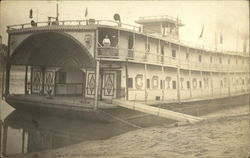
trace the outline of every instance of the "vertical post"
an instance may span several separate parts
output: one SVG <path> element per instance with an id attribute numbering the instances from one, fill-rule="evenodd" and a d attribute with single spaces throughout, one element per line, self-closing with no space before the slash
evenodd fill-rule
<path id="1" fill-rule="evenodd" d="M 228 95 L 231 96 L 231 86 L 230 77 L 230 73 L 228 71 L 227 75 L 227 79 L 228 89 Z"/>
<path id="2" fill-rule="evenodd" d="M 28 70 L 28 66 L 26 64 L 25 69 L 25 86 L 24 91 L 26 96 L 28 94 L 27 87 L 27 76 L 28 78 L 27 74 Z"/>
<path id="3" fill-rule="evenodd" d="M 146 48 L 145 61 L 148 62 L 148 58 L 149 50 L 148 51 L 149 46 L 148 39 L 148 34 L 146 37 Z M 152 59 L 151 60 L 152 62 Z"/>
<path id="4" fill-rule="evenodd" d="M 177 69 L 177 98 L 179 105 L 181 102 L 180 89 L 180 69 L 178 64 Z"/>
<path id="5" fill-rule="evenodd" d="M 4 124 L 3 125 L 3 144 L 2 155 L 5 156 L 6 156 L 7 152 L 7 134 L 8 126 Z"/>
<path id="6" fill-rule="evenodd" d="M 202 71 L 200 71 L 201 85 L 200 89 L 201 87 L 201 97 L 203 97 L 203 86 L 204 88 L 203 81 L 203 76 Z"/>
<path id="7" fill-rule="evenodd" d="M 1 95 L 2 99 L 3 100 L 4 93 L 5 85 L 5 72 L 6 66 L 5 64 L 2 68 L 2 97 Z M 1 112 L 0 111 L 0 113 L 1 113 Z"/>
<path id="8" fill-rule="evenodd" d="M 220 97 L 221 95 L 221 90 L 222 86 L 221 83 L 223 83 L 221 79 L 221 72 L 219 72 L 219 76 L 220 84 Z"/>
<path id="9" fill-rule="evenodd" d="M 145 85 L 145 100 L 144 100 L 146 105 L 147 101 L 147 95 L 148 97 L 147 88 L 147 64 L 145 64 L 144 67 L 144 79 L 145 83 L 144 81 Z"/>
<path id="10" fill-rule="evenodd" d="M 99 93 L 98 95 L 99 89 L 99 77 L 100 65 L 100 61 L 98 58 L 96 61 L 96 76 L 95 80 L 96 78 L 95 85 L 95 95 L 94 106 L 94 110 L 97 110 L 98 108 L 98 97 Z"/>
<path id="11" fill-rule="evenodd" d="M 30 86 L 31 92 L 30 92 L 32 95 L 33 85 L 33 66 L 31 66 L 31 74 L 30 78 L 31 76 L 30 83 L 31 81 Z"/>
<path id="12" fill-rule="evenodd" d="M 126 58 L 126 62 L 125 71 L 126 75 L 125 73 L 126 77 L 126 100 L 128 100 L 128 58 Z"/>
<path id="13" fill-rule="evenodd" d="M 10 78 L 10 69 L 11 67 L 8 60 L 10 59 L 7 59 L 6 70 L 5 86 L 5 95 L 7 95 L 11 92 L 9 92 Z"/>
<path id="14" fill-rule="evenodd" d="M 136 41 L 135 43 L 136 37 L 135 38 L 136 34 L 134 32 L 133 34 L 133 53 L 131 57 L 134 58 L 135 49 L 135 45 Z"/>
<path id="15" fill-rule="evenodd" d="M 45 82 L 45 67 L 42 67 L 42 91 L 41 89 L 43 95 L 44 94 L 45 94 L 44 90 Z"/>
<path id="16" fill-rule="evenodd" d="M 234 81 L 235 85 L 234 83 L 235 87 L 235 95 L 237 92 L 237 84 L 236 80 L 237 82 L 236 77 L 236 72 L 234 72 Z"/>
<path id="17" fill-rule="evenodd" d="M 190 98 L 192 98 L 192 87 L 193 89 L 191 82 L 192 84 L 192 77 L 191 70 L 189 70 L 189 86 L 190 94 Z"/>
<path id="18" fill-rule="evenodd" d="M 25 143 L 25 132 L 23 128 L 22 133 L 22 153 L 24 154 L 25 153 L 24 149 Z"/>
<path id="19" fill-rule="evenodd" d="M 5 86 L 5 95 L 8 95 L 9 93 L 9 89 L 10 75 L 10 68 L 11 68 L 9 59 L 10 57 L 10 46 L 11 48 L 10 43 L 11 37 L 12 36 L 8 35 L 8 43 L 7 52 L 8 50 L 7 54 L 6 67 L 6 71 Z"/>
<path id="20" fill-rule="evenodd" d="M 118 32 L 118 41 L 117 45 L 118 49 L 117 48 L 118 53 L 118 57 L 120 57 L 120 31 L 119 28 L 117 34 Z M 127 53 L 129 52 L 128 50 Z M 126 53 L 126 52 L 125 51 L 125 53 Z M 124 53 L 124 55 L 125 55 L 125 54 Z"/>
<path id="21" fill-rule="evenodd" d="M 162 78 L 161 76 L 162 80 L 162 100 L 164 103 L 165 96 L 165 92 L 164 94 L 165 89 L 165 85 L 164 74 L 164 66 L 160 67 L 162 68 Z"/>
<path id="22" fill-rule="evenodd" d="M 101 79 L 100 86 L 100 100 L 102 100 L 103 90 L 103 76 L 104 74 L 103 69 L 100 68 L 100 81 Z M 116 89 L 116 93 L 115 93 L 117 96 L 117 87 Z"/>
<path id="23" fill-rule="evenodd" d="M 56 2 L 56 21 L 60 20 L 59 19 L 59 4 L 58 0 Z"/>
<path id="24" fill-rule="evenodd" d="M 161 50 L 161 43 L 159 38 L 157 48 L 158 48 L 157 51 L 157 63 L 159 63 L 159 60 L 161 64 L 164 64 L 164 57 L 162 57 Z"/>
<path id="25" fill-rule="evenodd" d="M 211 88 L 211 92 L 212 94 L 211 95 L 213 96 L 213 76 L 212 72 L 210 72 L 210 76 Z"/>

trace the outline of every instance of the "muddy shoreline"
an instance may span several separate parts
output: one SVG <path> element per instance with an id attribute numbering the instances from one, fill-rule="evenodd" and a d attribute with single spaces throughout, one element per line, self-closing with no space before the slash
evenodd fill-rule
<path id="1" fill-rule="evenodd" d="M 89 157 L 102 158 L 108 157 L 121 158 L 130 157 L 135 158 L 140 157 L 144 158 L 155 157 L 163 157 L 191 158 L 196 157 L 203 158 L 211 157 L 244 158 L 249 156 L 249 104 L 237 104 L 211 112 L 202 116 L 202 117 L 207 119 L 202 122 L 193 125 L 177 126 L 174 124 L 166 124 L 153 126 L 135 130 L 103 140 L 99 140 L 87 141 L 61 148 L 49 151 L 30 153 L 26 155 L 18 156 L 16 157 L 25 158 L 23 157 L 31 158 L 35 156 L 45 158 L 65 158 L 69 157 L 76 158 L 83 157 L 81 158 Z"/>

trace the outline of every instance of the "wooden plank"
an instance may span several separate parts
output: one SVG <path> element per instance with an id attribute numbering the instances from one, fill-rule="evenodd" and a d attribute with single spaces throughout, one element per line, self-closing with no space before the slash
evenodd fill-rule
<path id="1" fill-rule="evenodd" d="M 184 122 L 188 122 L 193 123 L 203 120 L 202 118 L 189 115 L 172 111 L 164 109 L 151 106 L 140 103 L 138 103 L 127 101 L 117 99 L 113 99 L 115 100 L 112 100 L 112 103 L 116 105 L 130 109 L 137 111 L 143 112 L 149 114 L 155 115 L 160 117 L 164 117 L 165 118 Z"/>
<path id="2" fill-rule="evenodd" d="M 94 110 L 97 110 L 98 108 L 98 97 L 99 93 L 98 95 L 99 87 L 99 77 L 100 65 L 100 61 L 98 60 L 96 60 L 96 70 L 95 74 L 96 72 L 95 81 L 96 79 L 95 84 L 95 91 L 94 106 Z"/>

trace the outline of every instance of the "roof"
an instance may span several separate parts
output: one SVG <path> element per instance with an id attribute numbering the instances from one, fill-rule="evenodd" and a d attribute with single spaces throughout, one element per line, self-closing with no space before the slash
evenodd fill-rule
<path id="1" fill-rule="evenodd" d="M 135 22 L 139 24 L 152 23 L 159 23 L 163 22 L 173 24 L 177 24 L 178 22 L 178 26 L 184 26 L 183 22 L 182 24 L 181 21 L 178 17 L 176 18 L 165 15 L 161 16 L 153 16 L 141 17 L 136 21 Z"/>

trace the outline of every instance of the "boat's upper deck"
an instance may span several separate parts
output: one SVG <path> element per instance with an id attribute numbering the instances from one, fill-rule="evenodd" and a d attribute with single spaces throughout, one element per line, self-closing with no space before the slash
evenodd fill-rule
<path id="1" fill-rule="evenodd" d="M 55 22 L 47 22 L 49 21 L 42 22 L 38 22 L 33 26 L 29 23 L 20 24 L 12 25 L 7 26 L 7 33 L 12 34 L 26 32 L 33 32 L 47 30 L 62 30 L 79 29 L 83 29 L 96 30 L 97 28 L 106 27 L 111 28 L 117 30 L 122 30 L 135 33 L 144 35 L 148 37 L 154 38 L 159 40 L 163 40 L 178 45 L 185 47 L 191 48 L 193 49 L 204 50 L 204 52 L 216 53 L 240 56 L 245 57 L 249 57 L 248 53 L 243 54 L 238 52 L 226 50 L 224 48 L 223 50 L 218 48 L 215 51 L 215 49 L 208 46 L 198 44 L 178 39 L 176 39 L 166 36 L 163 37 L 161 34 L 154 32 L 156 33 L 146 33 L 144 32 L 145 28 L 140 27 L 142 26 L 138 26 L 122 23 L 120 23 L 116 21 L 110 20 L 100 20 L 91 19 L 87 20 L 63 20 Z M 139 18 L 140 21 L 149 21 L 152 19 Z M 179 21 L 178 25 L 183 26 L 185 25 L 180 22 Z"/>

